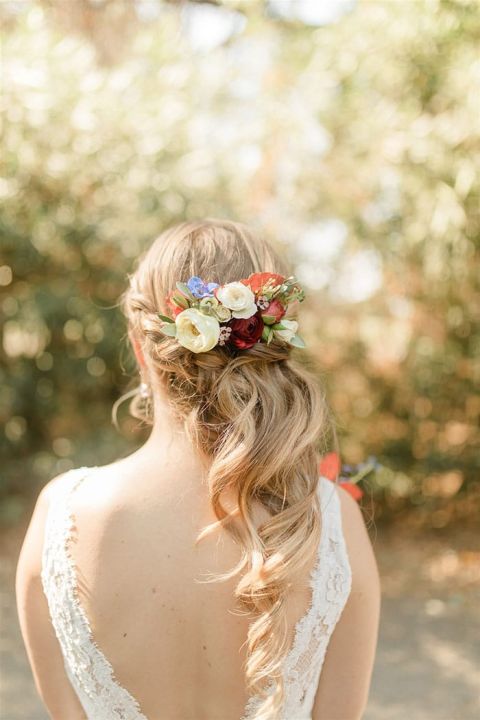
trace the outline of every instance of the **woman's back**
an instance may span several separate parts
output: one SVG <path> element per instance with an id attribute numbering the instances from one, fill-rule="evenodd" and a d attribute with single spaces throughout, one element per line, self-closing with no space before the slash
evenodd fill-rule
<path id="1" fill-rule="evenodd" d="M 80 687 L 86 683 L 94 688 L 96 679 L 108 676 L 104 659 L 92 649 L 78 607 L 88 619 L 93 640 L 112 667 L 115 681 L 106 683 L 113 691 L 109 698 L 96 690 L 95 720 L 114 717 L 114 704 L 134 713 L 134 698 L 139 704 L 139 716 L 169 720 L 204 719 L 235 720 L 243 716 L 248 702 L 244 681 L 245 654 L 242 650 L 251 618 L 239 615 L 234 608 L 234 579 L 222 584 L 195 583 L 193 579 L 230 569 L 240 558 L 239 548 L 224 530 L 194 547 L 195 536 L 204 525 L 214 520 L 195 462 L 177 459 L 175 464 L 167 457 L 154 472 L 131 456 L 110 466 L 76 470 L 58 479 L 50 489 L 50 513 L 44 549 L 43 581 L 58 637 L 72 635 L 81 646 L 80 660 L 73 658 L 76 643 L 65 639 L 64 652 L 72 679 L 77 674 Z M 308 567 L 295 577 L 287 614 L 289 645 L 293 644 L 294 630 L 300 618 L 304 621 L 311 604 L 310 571 Z M 329 613 L 330 620 L 334 625 L 349 594 L 349 565 L 345 557 L 343 578 L 338 575 Z M 66 599 L 64 591 L 70 567 L 76 569 L 76 599 L 67 623 L 78 625 L 74 631 L 64 623 Z M 70 561 L 62 568 L 60 545 L 68 546 Z M 327 491 L 336 489 L 325 479 L 318 485 L 325 501 Z M 58 581 L 62 574 L 60 595 L 50 572 L 50 558 Z M 87 670 L 81 671 L 81 659 L 88 656 Z M 117 690 L 116 684 L 129 691 L 130 699 Z M 118 718 L 134 717 L 119 710 Z M 59 526 L 71 534 L 55 533 Z M 258 523 L 265 512 L 258 507 Z M 71 513 L 70 524 L 61 522 Z M 331 563 L 333 558 L 325 556 L 325 562 Z M 307 650 L 297 642 L 297 650 Z M 323 642 L 318 636 L 315 648 Z"/>
<path id="2" fill-rule="evenodd" d="M 203 573 L 229 570 L 240 558 L 239 549 L 225 532 L 208 538 L 195 547 L 194 540 L 203 526 L 215 520 L 199 477 L 199 468 L 177 457 L 176 465 L 159 457 L 158 470 L 142 472 L 128 459 L 105 468 L 93 469 L 73 494 L 72 505 L 76 518 L 78 544 L 72 546 L 72 556 L 81 573 L 79 580 L 79 598 L 91 623 L 94 639 L 112 664 L 118 682 L 140 701 L 143 713 L 149 718 L 239 718 L 246 702 L 240 648 L 245 639 L 248 620 L 233 613 L 235 579 L 221 584 L 195 584 L 194 578 L 202 579 Z"/>

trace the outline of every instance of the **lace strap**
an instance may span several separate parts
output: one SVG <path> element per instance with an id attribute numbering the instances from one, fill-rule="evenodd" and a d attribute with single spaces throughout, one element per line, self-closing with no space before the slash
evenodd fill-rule
<path id="1" fill-rule="evenodd" d="M 312 707 L 328 645 L 336 625 L 341 615 L 351 590 L 351 571 L 342 526 L 341 506 L 338 487 L 326 478 L 320 477 L 318 489 L 320 498 L 322 518 L 322 529 L 316 562 L 310 574 L 311 603 L 307 612 L 297 625 L 292 651 L 286 660 L 286 678 L 289 690 L 286 717 L 297 707 L 310 712 Z"/>
<path id="2" fill-rule="evenodd" d="M 282 720 L 309 718 L 312 709 L 322 667 L 329 641 L 347 600 L 351 589 L 351 572 L 342 530 L 340 499 L 336 485 L 326 478 L 320 477 L 317 489 L 321 512 L 321 535 L 315 562 L 309 577 L 309 584 L 311 591 L 311 601 L 306 612 L 295 626 L 293 642 L 284 664 L 284 674 L 286 697 L 282 714 Z M 248 720 L 253 717 L 260 704 L 259 698 L 255 697 L 249 698 L 242 720 Z M 273 681 L 269 686 L 267 692 L 273 691 Z"/>
<path id="3" fill-rule="evenodd" d="M 79 600 L 75 566 L 69 551 L 69 544 L 72 538 L 75 523 L 70 501 L 72 493 L 93 468 L 82 467 L 68 472 L 55 483 L 47 516 L 42 557 L 41 577 L 44 591 L 48 603 L 51 621 L 62 651 L 66 671 L 88 716 L 100 720 L 147 720 L 140 710 L 138 702 L 115 681 L 113 668 L 94 641 L 89 620 Z"/>
<path id="4" fill-rule="evenodd" d="M 318 493 L 320 500 L 322 523 L 321 535 L 315 563 L 310 573 L 309 584 L 312 592 L 310 605 L 306 613 L 297 624 L 292 649 L 286 665 L 287 673 L 296 676 L 295 668 L 309 644 L 308 639 L 312 634 L 317 640 L 321 639 L 322 630 L 333 631 L 332 620 L 338 621 L 338 607 L 350 592 L 350 569 L 342 530 L 340 501 L 336 485 L 326 478 L 320 477 L 318 487 Z"/>

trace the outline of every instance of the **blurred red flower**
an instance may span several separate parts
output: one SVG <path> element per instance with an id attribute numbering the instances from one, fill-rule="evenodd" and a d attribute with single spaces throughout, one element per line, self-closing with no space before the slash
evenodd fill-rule
<path id="1" fill-rule="evenodd" d="M 322 459 L 319 466 L 319 471 L 321 475 L 333 481 L 335 481 L 340 471 L 341 464 L 340 461 L 340 456 L 334 452 L 330 452 L 325 455 Z"/>
<path id="2" fill-rule="evenodd" d="M 319 474 L 334 482 L 335 482 L 340 473 L 342 465 L 339 454 L 334 452 L 330 452 L 323 457 L 319 465 Z M 358 485 L 347 480 L 343 479 L 339 479 L 339 485 L 357 501 L 358 501 L 362 498 L 364 493 Z"/>
<path id="3" fill-rule="evenodd" d="M 339 483 L 340 487 L 351 495 L 357 502 L 363 497 L 364 493 L 358 485 L 350 482 L 340 481 Z"/>

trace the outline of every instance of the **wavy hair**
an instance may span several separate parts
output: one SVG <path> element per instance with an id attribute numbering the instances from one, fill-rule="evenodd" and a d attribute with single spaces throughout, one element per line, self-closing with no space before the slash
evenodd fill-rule
<path id="1" fill-rule="evenodd" d="M 169 405 L 206 465 L 208 493 L 217 521 L 202 529 L 195 543 L 221 526 L 233 535 L 243 551 L 240 562 L 228 572 L 211 576 L 210 582 L 219 582 L 241 575 L 234 592 L 241 611 L 253 614 L 246 640 L 245 680 L 248 694 L 260 697 L 254 720 L 272 720 L 278 717 L 285 699 L 283 664 L 289 649 L 285 606 L 294 571 L 314 558 L 320 537 L 321 519 L 317 493 L 319 458 L 329 439 L 338 444 L 332 416 L 314 373 L 302 362 L 290 356 L 293 350 L 281 343 L 258 343 L 246 351 L 219 345 L 209 352 L 196 354 L 181 346 L 176 340 L 163 334 L 157 313 L 170 314 L 164 300 L 177 281 L 196 275 L 221 284 L 248 277 L 251 273 L 265 271 L 288 275 L 285 265 L 269 243 L 239 223 L 211 219 L 180 224 L 162 233 L 141 257 L 121 301 L 130 333 L 139 341 L 151 373 L 167 395 Z M 129 405 L 132 415 L 152 422 L 137 394 Z M 252 511 L 254 502 L 260 502 L 270 518 L 256 528 Z M 237 506 L 229 513 L 222 504 L 222 492 L 232 490 Z"/>

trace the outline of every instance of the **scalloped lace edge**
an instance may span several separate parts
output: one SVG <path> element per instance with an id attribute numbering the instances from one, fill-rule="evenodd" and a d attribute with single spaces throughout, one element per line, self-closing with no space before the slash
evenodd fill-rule
<path id="1" fill-rule="evenodd" d="M 115 679 L 114 669 L 93 638 L 90 622 L 79 600 L 76 569 L 69 547 L 75 525 L 75 518 L 70 505 L 71 495 L 82 481 L 95 467 L 81 467 L 70 471 L 59 481 L 63 485 L 58 490 L 58 495 L 54 496 L 48 511 L 42 560 L 41 579 L 49 607 L 51 621 L 60 644 L 69 678 L 88 717 L 109 720 L 148 720 L 141 711 L 139 702 Z M 63 589 L 59 589 L 55 580 L 56 573 L 60 577 Z M 89 704 L 94 715 L 90 715 Z"/>
<path id="2" fill-rule="evenodd" d="M 336 485 L 323 476 L 319 476 L 318 492 L 322 518 L 321 536 L 315 562 L 309 574 L 309 585 L 312 592 L 308 609 L 295 625 L 291 648 L 284 661 L 284 675 L 286 696 L 282 713 L 282 720 L 292 720 L 291 712 L 296 712 L 295 720 L 303 720 L 303 716 L 298 715 L 303 702 L 313 691 L 314 696 L 330 638 L 342 613 L 351 590 L 351 570 L 342 529 L 340 498 Z M 295 675 L 295 667 L 304 653 L 308 651 L 314 627 L 326 628 L 314 652 L 314 660 L 310 665 L 310 672 L 298 680 Z M 252 696 L 248 700 L 242 720 L 251 720 L 262 701 L 259 696 Z M 341 577 L 342 587 L 333 599 L 329 598 L 328 580 L 331 571 L 337 574 L 333 577 Z M 269 684 L 267 692 L 273 691 L 273 683 Z M 310 714 L 306 714 L 304 720 L 310 720 Z M 335 547 L 332 551 L 329 543 L 334 543 Z M 331 489 L 330 497 L 326 498 L 327 492 Z"/>

